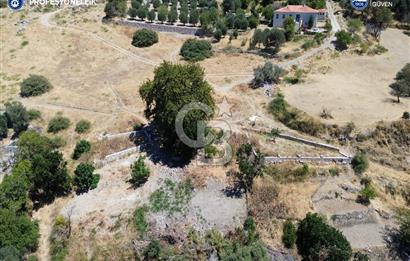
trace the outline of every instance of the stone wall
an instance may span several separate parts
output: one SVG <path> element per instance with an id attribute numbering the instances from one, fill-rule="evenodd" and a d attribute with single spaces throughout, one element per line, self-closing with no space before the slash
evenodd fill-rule
<path id="1" fill-rule="evenodd" d="M 181 26 L 166 24 L 167 23 L 162 24 L 145 22 L 144 21 L 130 20 L 122 19 L 124 20 L 120 20 L 116 21 L 117 24 L 121 24 L 123 25 L 149 29 L 156 31 L 165 32 L 170 32 L 184 34 L 188 35 L 203 36 L 205 32 L 204 31 L 203 29 L 196 27 Z"/>

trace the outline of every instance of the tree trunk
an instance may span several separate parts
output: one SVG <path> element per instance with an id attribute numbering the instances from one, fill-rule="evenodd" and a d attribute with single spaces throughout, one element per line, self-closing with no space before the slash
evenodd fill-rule
<path id="1" fill-rule="evenodd" d="M 400 103 L 400 96 L 398 94 L 397 98 L 397 102 Z"/>

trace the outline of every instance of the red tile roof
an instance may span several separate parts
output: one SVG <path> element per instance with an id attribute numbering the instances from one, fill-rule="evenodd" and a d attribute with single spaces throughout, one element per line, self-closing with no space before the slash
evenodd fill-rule
<path id="1" fill-rule="evenodd" d="M 288 6 L 278 9 L 273 12 L 278 13 L 318 13 L 318 10 L 316 10 L 312 8 L 305 5 L 288 5 Z"/>
<path id="2" fill-rule="evenodd" d="M 318 9 L 317 11 L 324 13 L 328 12 L 327 11 L 327 9 Z"/>

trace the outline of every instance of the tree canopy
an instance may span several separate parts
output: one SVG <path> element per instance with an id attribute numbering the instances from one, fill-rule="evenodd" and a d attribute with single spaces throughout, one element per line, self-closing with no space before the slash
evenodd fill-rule
<path id="1" fill-rule="evenodd" d="M 76 168 L 74 172 L 75 175 L 73 180 L 74 184 L 76 187 L 76 192 L 79 194 L 87 192 L 97 187 L 100 177 L 98 174 L 94 174 L 95 167 L 90 163 L 80 163 Z"/>
<path id="2" fill-rule="evenodd" d="M 180 54 L 185 60 L 194 62 L 203 60 L 212 56 L 212 48 L 211 44 L 207 41 L 206 40 L 188 39 L 189 40 L 185 41 L 181 48 L 180 53 Z"/>
<path id="3" fill-rule="evenodd" d="M 39 75 L 30 75 L 29 77 L 24 80 L 23 81 L 20 85 L 20 93 L 22 97 L 38 96 L 50 90 L 52 87 L 51 83 L 43 76 Z"/>
<path id="4" fill-rule="evenodd" d="M 150 173 L 149 169 L 145 166 L 144 160 L 145 158 L 140 156 L 136 162 L 131 166 L 131 178 L 130 182 L 136 187 L 138 187 L 145 183 L 148 179 Z"/>
<path id="5" fill-rule="evenodd" d="M 352 251 L 350 244 L 341 232 L 327 224 L 323 218 L 316 213 L 308 213 L 304 219 L 299 224 L 297 231 L 297 238 L 296 242 L 298 249 L 298 253 L 302 256 L 304 260 L 323 260 L 332 261 L 330 260 L 347 261 L 351 259 Z"/>
<path id="6" fill-rule="evenodd" d="M 18 134 L 23 131 L 24 131 L 28 128 L 29 122 L 28 112 L 27 111 L 23 104 L 17 101 L 11 101 L 13 102 L 9 102 L 5 103 L 5 115 L 7 120 L 7 124 L 8 128 L 12 128 L 16 134 Z"/>
<path id="7" fill-rule="evenodd" d="M 164 147 L 177 153 L 183 155 L 185 152 L 189 154 L 193 153 L 194 149 L 184 144 L 177 135 L 175 126 L 177 114 L 184 106 L 194 102 L 199 102 L 204 104 L 214 111 L 214 101 L 211 95 L 212 89 L 210 85 L 204 80 L 204 71 L 198 64 L 174 64 L 167 62 L 163 62 L 160 66 L 155 69 L 155 75 L 153 80 L 149 80 L 142 85 L 140 89 L 140 94 L 146 105 L 145 114 L 147 118 L 152 120 L 157 129 Z M 191 139 L 197 139 L 198 122 L 209 120 L 213 115 L 200 110 L 195 109 L 189 111 L 185 117 L 183 122 L 185 134 Z"/>
<path id="8" fill-rule="evenodd" d="M 138 47 L 148 47 L 158 42 L 158 35 L 155 31 L 143 28 L 138 30 L 134 33 L 132 41 L 132 45 Z"/>

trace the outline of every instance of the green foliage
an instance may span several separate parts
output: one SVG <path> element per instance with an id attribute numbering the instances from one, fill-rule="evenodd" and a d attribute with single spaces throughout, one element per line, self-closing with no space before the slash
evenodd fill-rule
<path id="1" fill-rule="evenodd" d="M 168 14 L 168 22 L 172 24 L 176 22 L 178 18 L 178 15 L 177 8 L 172 7 L 169 13 Z"/>
<path id="2" fill-rule="evenodd" d="M 368 254 L 366 254 L 359 252 L 355 252 L 353 257 L 353 261 L 370 261 L 370 258 L 366 255 Z"/>
<path id="3" fill-rule="evenodd" d="M 48 127 L 47 132 L 51 133 L 55 133 L 54 134 L 58 132 L 66 129 L 69 128 L 69 127 L 71 123 L 69 119 L 60 115 L 57 115 L 51 119 L 48 124 Z"/>
<path id="4" fill-rule="evenodd" d="M 59 148 L 64 147 L 67 143 L 65 139 L 63 137 L 59 136 L 54 136 L 56 137 L 52 137 L 50 140 L 53 148 Z"/>
<path id="5" fill-rule="evenodd" d="M 197 123 L 201 121 L 205 122 L 212 117 L 214 106 L 214 101 L 211 95 L 212 88 L 204 79 L 204 71 L 198 64 L 175 64 L 164 62 L 155 71 L 154 79 L 146 82 L 140 87 L 140 94 L 142 98 L 146 103 L 145 116 L 153 121 L 160 135 L 162 144 L 165 148 L 185 157 L 191 157 L 195 151 L 195 148 L 190 147 L 180 141 L 175 129 L 175 124 L 177 115 L 184 106 L 192 102 L 200 102 L 209 106 L 210 110 L 208 114 L 201 110 L 190 110 L 183 120 L 185 134 L 191 139 L 197 140 L 198 127 Z"/>
<path id="6" fill-rule="evenodd" d="M 20 85 L 20 94 L 22 97 L 26 97 L 37 96 L 42 94 L 50 90 L 52 87 L 51 83 L 43 76 L 39 75 L 30 75 L 29 77 L 24 80 L 23 81 Z"/>
<path id="7" fill-rule="evenodd" d="M 347 49 L 349 44 L 351 44 L 353 40 L 352 38 L 352 34 L 343 30 L 339 31 L 335 34 L 336 38 L 336 45 L 339 50 L 343 50 Z"/>
<path id="8" fill-rule="evenodd" d="M 76 168 L 74 172 L 75 176 L 74 177 L 74 184 L 76 187 L 76 192 L 79 194 L 88 192 L 88 191 L 96 188 L 98 184 L 100 177 L 98 174 L 94 174 L 95 167 L 92 164 L 88 163 L 80 163 Z"/>
<path id="9" fill-rule="evenodd" d="M 347 21 L 347 25 L 350 32 L 354 33 L 360 31 L 363 26 L 363 22 L 359 19 L 350 19 Z"/>
<path id="10" fill-rule="evenodd" d="M 254 71 L 254 78 L 252 82 L 252 86 L 255 88 L 263 86 L 263 84 L 268 83 L 268 84 L 277 83 L 279 82 L 279 78 L 286 72 L 283 69 L 276 65 L 275 66 L 270 62 L 264 62 L 266 63 L 262 66 L 258 66 Z"/>
<path id="11" fill-rule="evenodd" d="M 366 155 L 362 153 L 357 153 L 353 158 L 351 164 L 353 169 L 357 174 L 361 174 L 366 171 L 369 165 L 369 163 Z"/>
<path id="12" fill-rule="evenodd" d="M 168 10 L 167 6 L 165 6 L 163 5 L 158 8 L 157 16 L 158 20 L 162 22 L 163 24 L 164 20 L 165 22 L 168 14 Z"/>
<path id="13" fill-rule="evenodd" d="M 397 218 L 398 223 L 399 227 L 399 235 L 400 239 L 404 246 L 410 246 L 410 209 L 406 208 L 408 209 L 402 209 L 398 211 Z"/>
<path id="14" fill-rule="evenodd" d="M 132 183 L 134 187 L 138 187 L 142 185 L 148 180 L 150 173 L 149 169 L 146 166 L 144 162 L 145 158 L 146 157 L 140 156 L 136 162 L 131 166 L 131 177 L 130 182 Z"/>
<path id="15" fill-rule="evenodd" d="M 308 115 L 296 109 L 289 106 L 285 100 L 283 94 L 278 94 L 271 102 L 269 105 L 269 112 L 273 114 L 276 119 L 283 123 L 290 128 L 306 133 L 313 136 L 316 136 L 322 133 L 325 129 L 323 124 L 317 121 Z"/>
<path id="16" fill-rule="evenodd" d="M 198 23 L 199 19 L 199 13 L 197 9 L 192 9 L 190 10 L 189 19 L 189 23 L 194 24 L 192 25 L 196 25 Z"/>
<path id="17" fill-rule="evenodd" d="M 253 36 L 251 44 L 251 48 L 254 48 L 263 44 L 265 48 L 265 50 L 271 52 L 275 53 L 279 52 L 281 46 L 285 43 L 286 39 L 285 34 L 282 30 L 278 29 L 267 29 L 263 30 L 259 29 L 256 29 Z"/>
<path id="18" fill-rule="evenodd" d="M 5 208 L 17 213 L 23 213 L 29 210 L 29 204 L 28 191 L 31 185 L 29 178 L 31 174 L 31 166 L 30 161 L 24 160 L 16 163 L 17 164 L 13 167 L 12 174 L 5 176 L 0 186 L 0 208 Z"/>
<path id="19" fill-rule="evenodd" d="M 7 120 L 7 124 L 8 128 L 12 128 L 16 134 L 18 134 L 23 131 L 25 131 L 28 127 L 29 123 L 29 119 L 27 111 L 25 107 L 21 103 L 17 101 L 12 101 L 14 102 L 9 102 L 5 103 L 5 115 Z"/>
<path id="20" fill-rule="evenodd" d="M 285 247 L 288 248 L 293 248 L 295 244 L 296 240 L 296 229 L 294 225 L 290 220 L 286 220 L 286 221 L 283 226 L 283 232 L 282 241 Z"/>
<path id="21" fill-rule="evenodd" d="M 81 120 L 78 122 L 77 123 L 75 127 L 75 132 L 80 133 L 85 133 L 89 131 L 91 127 L 91 123 L 87 120 Z"/>
<path id="22" fill-rule="evenodd" d="M 370 179 L 364 179 L 363 178 L 362 183 L 364 183 L 364 187 L 359 193 L 357 200 L 357 202 L 365 205 L 369 205 L 370 204 L 370 200 L 374 199 L 377 195 L 375 188 L 374 188 Z"/>
<path id="23" fill-rule="evenodd" d="M 31 252 L 35 251 L 38 245 L 39 231 L 37 222 L 32 222 L 25 214 L 21 215 L 16 214 L 14 211 L 7 209 L 0 208 L 0 248 L 7 247 L 12 247 L 16 248 L 18 252 L 23 254 L 27 252 Z"/>
<path id="24" fill-rule="evenodd" d="M 135 18 L 137 15 L 137 9 L 132 7 L 130 9 L 129 7 L 127 14 L 128 12 L 128 14 L 131 18 Z"/>
<path id="25" fill-rule="evenodd" d="M 127 7 L 127 2 L 124 0 L 108 0 L 108 1 L 105 6 L 104 11 L 106 15 L 106 18 L 113 18 L 119 16 L 119 17 L 123 17 L 126 15 Z"/>
<path id="26" fill-rule="evenodd" d="M 6 115 L 4 113 L 0 113 L 0 140 L 2 140 L 2 139 L 7 137 L 8 135 L 7 116 L 6 118 Z"/>
<path id="27" fill-rule="evenodd" d="M 394 83 L 390 85 L 391 90 L 391 94 L 397 97 L 397 101 L 400 102 L 400 97 L 410 97 L 410 63 L 407 63 L 396 75 Z"/>
<path id="28" fill-rule="evenodd" d="M 51 261 L 61 261 L 65 260 L 65 257 L 68 253 L 68 248 L 70 233 L 70 226 L 69 221 L 62 216 L 58 216 L 55 218 L 50 238 L 50 253 Z"/>
<path id="29" fill-rule="evenodd" d="M 161 246 L 158 240 L 152 240 L 144 250 L 143 253 L 144 258 L 147 260 L 158 260 L 161 254 Z"/>
<path id="30" fill-rule="evenodd" d="M 315 173 L 307 164 L 303 164 L 303 166 L 294 168 L 292 167 L 288 167 L 272 165 L 266 165 L 264 169 L 264 173 L 267 175 L 271 176 L 275 180 L 281 182 L 281 183 L 300 182 L 304 181 L 309 177 Z"/>
<path id="31" fill-rule="evenodd" d="M 15 261 L 22 260 L 21 254 L 15 247 L 11 246 L 6 246 L 1 248 L 0 249 L 0 260 L 5 261 Z"/>
<path id="32" fill-rule="evenodd" d="M 29 130 L 23 133 L 22 133 L 18 141 L 18 152 L 17 156 L 18 161 L 25 160 L 32 161 L 36 155 L 40 155 L 52 150 L 54 150 L 50 139 L 45 136 L 40 135 L 40 134 L 33 130 Z"/>
<path id="33" fill-rule="evenodd" d="M 410 112 L 407 111 L 403 113 L 402 118 L 405 119 L 409 120 L 410 118 Z"/>
<path id="34" fill-rule="evenodd" d="M 381 34 L 381 31 L 387 28 L 389 24 L 391 24 L 393 17 L 392 13 L 389 8 L 385 7 L 374 7 L 370 8 L 370 16 L 369 23 L 372 25 L 370 29 L 370 33 L 377 39 L 379 39 Z"/>
<path id="35" fill-rule="evenodd" d="M 30 109 L 32 110 L 28 110 L 27 113 L 29 121 L 40 119 L 41 119 L 41 112 L 38 110 Z"/>
<path id="36" fill-rule="evenodd" d="M 209 144 L 204 147 L 205 158 L 209 159 L 212 158 L 217 155 L 219 151 L 217 150 L 219 149 L 215 148 L 217 147 L 211 144 Z"/>
<path id="37" fill-rule="evenodd" d="M 298 249 L 298 253 L 306 260 L 329 260 L 349 261 L 352 255 L 352 250 L 350 244 L 341 232 L 334 228 L 328 225 L 322 217 L 315 213 L 308 213 L 304 219 L 299 224 L 297 231 L 297 238 L 296 242 Z M 325 254 L 325 256 L 321 255 Z"/>
<path id="38" fill-rule="evenodd" d="M 241 145 L 238 150 L 236 155 L 237 157 L 237 163 L 239 167 L 239 171 L 238 176 L 241 186 L 247 191 L 248 191 L 252 188 L 253 180 L 256 177 L 262 175 L 262 170 L 264 166 L 264 158 L 262 154 L 252 146 L 252 144 L 247 143 Z"/>
<path id="39" fill-rule="evenodd" d="M 288 16 L 289 17 L 286 17 L 283 23 L 283 25 L 285 32 L 286 40 L 289 41 L 293 39 L 295 33 L 296 23 L 292 17 Z"/>
<path id="40" fill-rule="evenodd" d="M 134 212 L 134 225 L 137 230 L 140 234 L 141 238 L 144 235 L 147 230 L 149 226 L 149 224 L 146 218 L 146 215 L 149 210 L 148 207 L 145 206 L 137 208 Z"/>
<path id="41" fill-rule="evenodd" d="M 212 56 L 212 48 L 211 44 L 207 41 L 205 40 L 189 39 L 184 42 L 184 43 L 181 48 L 180 53 L 180 54 L 185 60 L 194 62 L 203 60 Z"/>
<path id="42" fill-rule="evenodd" d="M 155 10 L 153 9 L 149 11 L 147 15 L 148 20 L 151 22 L 153 22 L 155 20 L 156 16 Z"/>
<path id="43" fill-rule="evenodd" d="M 255 16 L 253 16 L 253 15 L 248 18 L 248 23 L 250 28 L 253 29 L 257 28 L 259 24 L 259 18 Z"/>
<path id="44" fill-rule="evenodd" d="M 148 12 L 148 8 L 146 6 L 142 6 L 136 10 L 138 11 L 136 12 L 138 17 L 142 20 L 144 20 L 147 16 Z"/>
<path id="45" fill-rule="evenodd" d="M 148 47 L 158 42 L 158 35 L 155 31 L 143 28 L 136 31 L 133 36 L 132 45 L 136 47 Z"/>
<path id="46" fill-rule="evenodd" d="M 171 180 L 167 179 L 163 187 L 153 192 L 150 196 L 150 210 L 154 212 L 166 211 L 170 214 L 177 212 L 183 212 L 186 210 L 188 202 L 191 200 L 193 187 L 191 181 L 187 180 L 177 183 L 172 182 Z"/>
<path id="47" fill-rule="evenodd" d="M 326 8 L 326 1 L 324 0 L 307 0 L 306 2 L 306 6 L 307 5 L 312 8 L 315 9 L 321 9 Z"/>
<path id="48" fill-rule="evenodd" d="M 76 160 L 80 158 L 82 154 L 89 152 L 91 149 L 91 143 L 85 140 L 81 140 L 77 142 L 72 156 L 73 159 Z"/>

